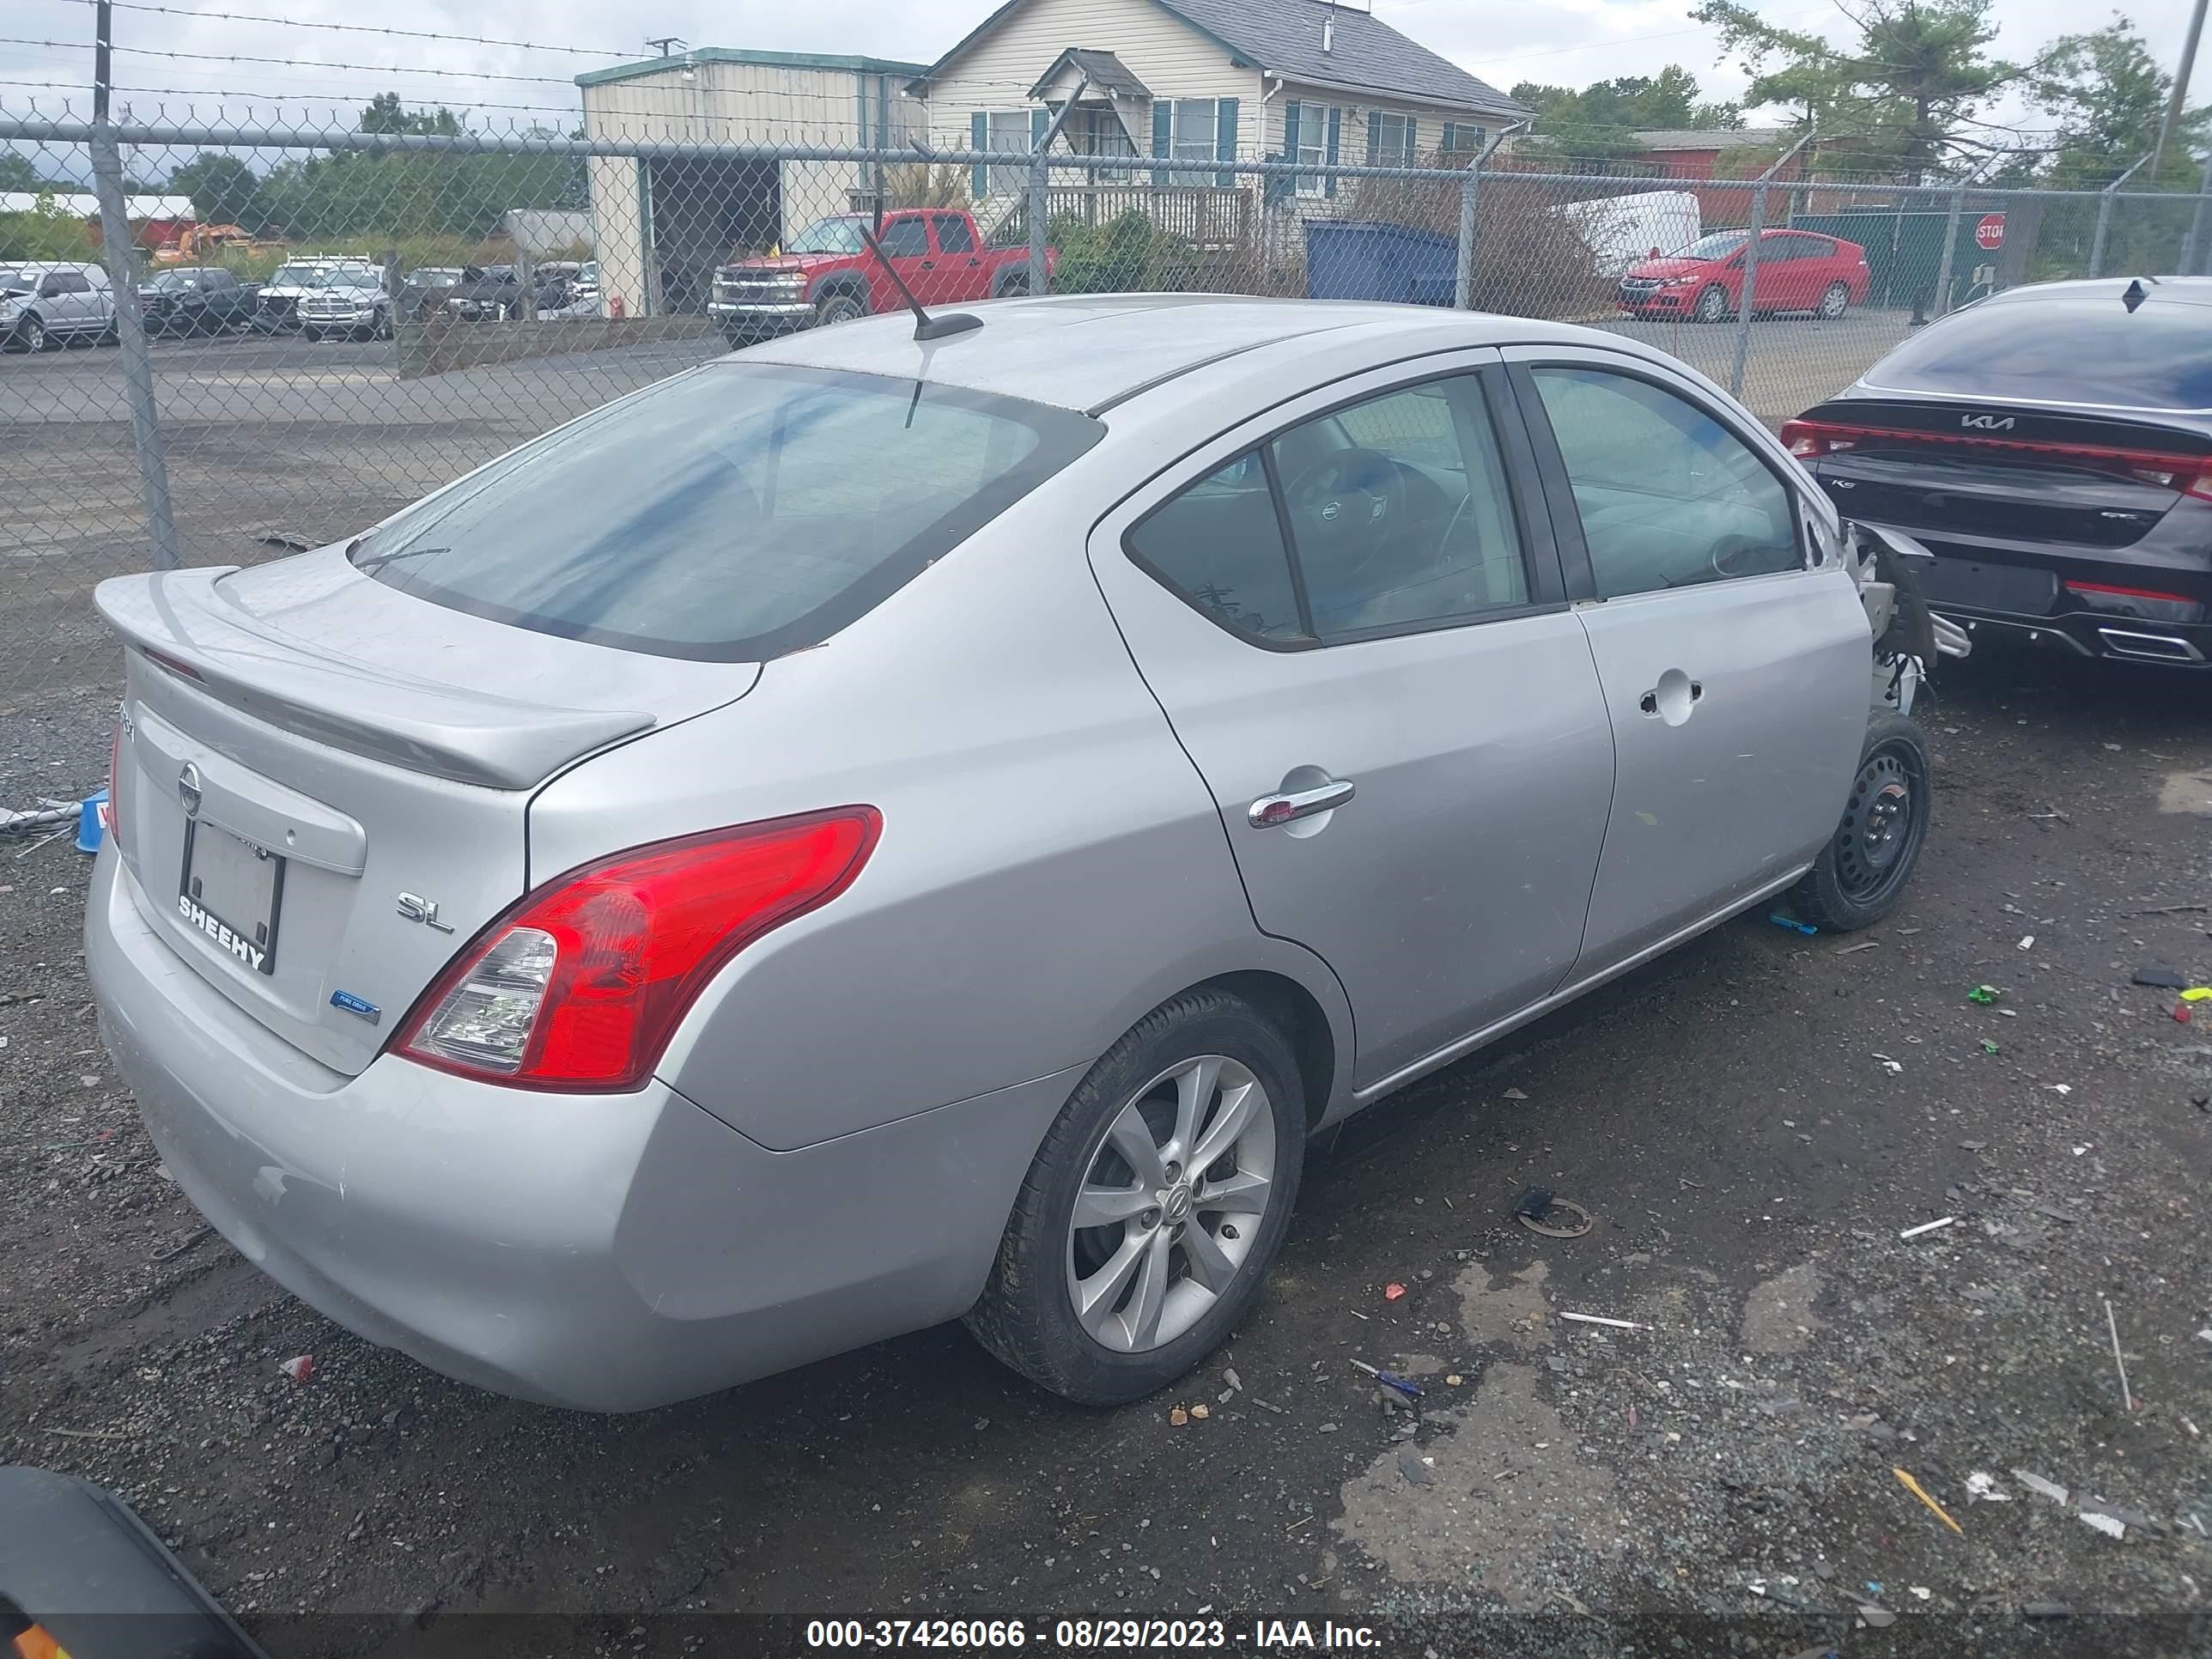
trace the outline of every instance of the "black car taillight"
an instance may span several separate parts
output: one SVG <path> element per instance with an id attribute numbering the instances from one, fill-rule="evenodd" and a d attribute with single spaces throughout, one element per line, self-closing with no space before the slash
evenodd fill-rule
<path id="1" fill-rule="evenodd" d="M 2161 591 L 2097 583 L 2069 581 L 2064 584 L 2066 592 L 2083 608 L 2107 615 L 2136 621 L 2191 623 L 2202 620 L 2206 611 L 2203 602 Z"/>

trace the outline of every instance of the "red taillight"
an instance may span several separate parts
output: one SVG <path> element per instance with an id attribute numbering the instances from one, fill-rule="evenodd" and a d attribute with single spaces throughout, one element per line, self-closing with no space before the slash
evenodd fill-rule
<path id="1" fill-rule="evenodd" d="M 413 1061 L 479 1079 L 550 1090 L 620 1091 L 642 1084 L 700 990 L 740 950 L 770 930 L 832 900 L 856 878 L 872 850 L 882 823 L 874 807 L 850 806 L 650 844 L 580 867 L 533 891 L 485 930 L 423 994 L 393 1036 L 393 1048 Z"/>
<path id="2" fill-rule="evenodd" d="M 1803 459 L 1814 458 L 1855 447 L 1855 437 L 1844 428 L 1798 420 L 1784 422 L 1780 432 L 1781 440 L 1791 453 Z"/>
<path id="3" fill-rule="evenodd" d="M 1779 436 L 1792 453 L 1806 459 L 1858 448 L 1870 443 L 1946 449 L 2073 463 L 2212 501 L 2212 457 L 2183 455 L 2071 441 L 2003 438 L 1794 419 L 1784 422 Z"/>
<path id="4" fill-rule="evenodd" d="M 141 647 L 142 653 L 148 659 L 167 672 L 197 684 L 204 684 L 204 678 L 199 671 L 188 663 L 149 647 Z"/>
<path id="5" fill-rule="evenodd" d="M 2067 592 L 2081 601 L 2085 609 L 2140 621 L 2189 623 L 2203 619 L 2205 605 L 2186 595 L 2124 586 L 2069 580 L 2063 584 Z"/>

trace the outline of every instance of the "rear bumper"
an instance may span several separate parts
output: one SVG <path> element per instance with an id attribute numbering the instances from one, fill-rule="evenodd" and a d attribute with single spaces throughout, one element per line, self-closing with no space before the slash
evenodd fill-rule
<path id="1" fill-rule="evenodd" d="M 202 982 L 143 921 L 112 846 L 95 864 L 85 945 L 104 1037 L 168 1169 L 202 1214 L 242 1254 L 294 1293 L 349 1329 L 459 1379 L 515 1397 L 595 1412 L 643 1409 L 722 1388 L 961 1314 L 978 1294 L 1028 1161 L 1079 1074 L 1066 1073 L 786 1154 L 768 1152 L 657 1080 L 625 1097 L 548 1095 L 473 1083 L 384 1056 L 349 1079 L 283 1044 Z"/>
<path id="2" fill-rule="evenodd" d="M 1915 567 L 1931 610 L 1976 631 L 1986 627 L 2027 635 L 2090 657 L 2148 662 L 2185 670 L 2212 669 L 2212 576 L 2084 551 L 2078 556 L 2007 556 L 2002 550 L 1945 542 L 1911 530 L 1936 556 L 1933 568 Z M 2169 592 L 2197 601 L 2205 614 L 2197 622 L 2171 622 L 2130 613 L 2129 601 L 2116 595 L 2110 608 L 2094 608 L 2066 586 L 2069 582 Z"/>

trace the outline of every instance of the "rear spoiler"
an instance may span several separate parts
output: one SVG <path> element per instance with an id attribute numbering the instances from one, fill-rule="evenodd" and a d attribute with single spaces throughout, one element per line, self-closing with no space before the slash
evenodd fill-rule
<path id="1" fill-rule="evenodd" d="M 334 747 L 459 782 L 511 790 L 533 786 L 573 759 L 655 726 L 650 713 L 566 708 L 522 702 L 375 669 L 238 619 L 216 588 L 237 566 L 111 577 L 95 588 L 95 605 L 106 623 L 154 665 L 214 699 L 272 724 Z"/>

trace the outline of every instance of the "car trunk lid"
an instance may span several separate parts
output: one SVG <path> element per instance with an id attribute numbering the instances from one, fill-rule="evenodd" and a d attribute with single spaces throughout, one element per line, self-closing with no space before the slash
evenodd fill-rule
<path id="1" fill-rule="evenodd" d="M 2153 422 L 1950 400 L 1847 398 L 1820 404 L 1784 426 L 1783 441 L 1811 465 L 1839 507 L 1851 517 L 1940 536 L 1946 532 L 2106 549 L 2129 546 L 2146 536 L 2186 492 L 2211 489 L 2212 441 L 2186 429 Z"/>
<path id="2" fill-rule="evenodd" d="M 469 937 L 528 887 L 526 810 L 538 786 L 578 759 L 744 696 L 758 678 L 758 665 L 656 657 L 548 635 L 435 605 L 364 576 L 335 548 L 249 570 L 190 570 L 112 579 L 97 590 L 100 611 L 129 645 L 115 809 L 118 848 L 133 878 L 133 898 L 191 969 L 273 1032 L 327 1066 L 349 1074 L 366 1066 L 412 1000 Z"/>

